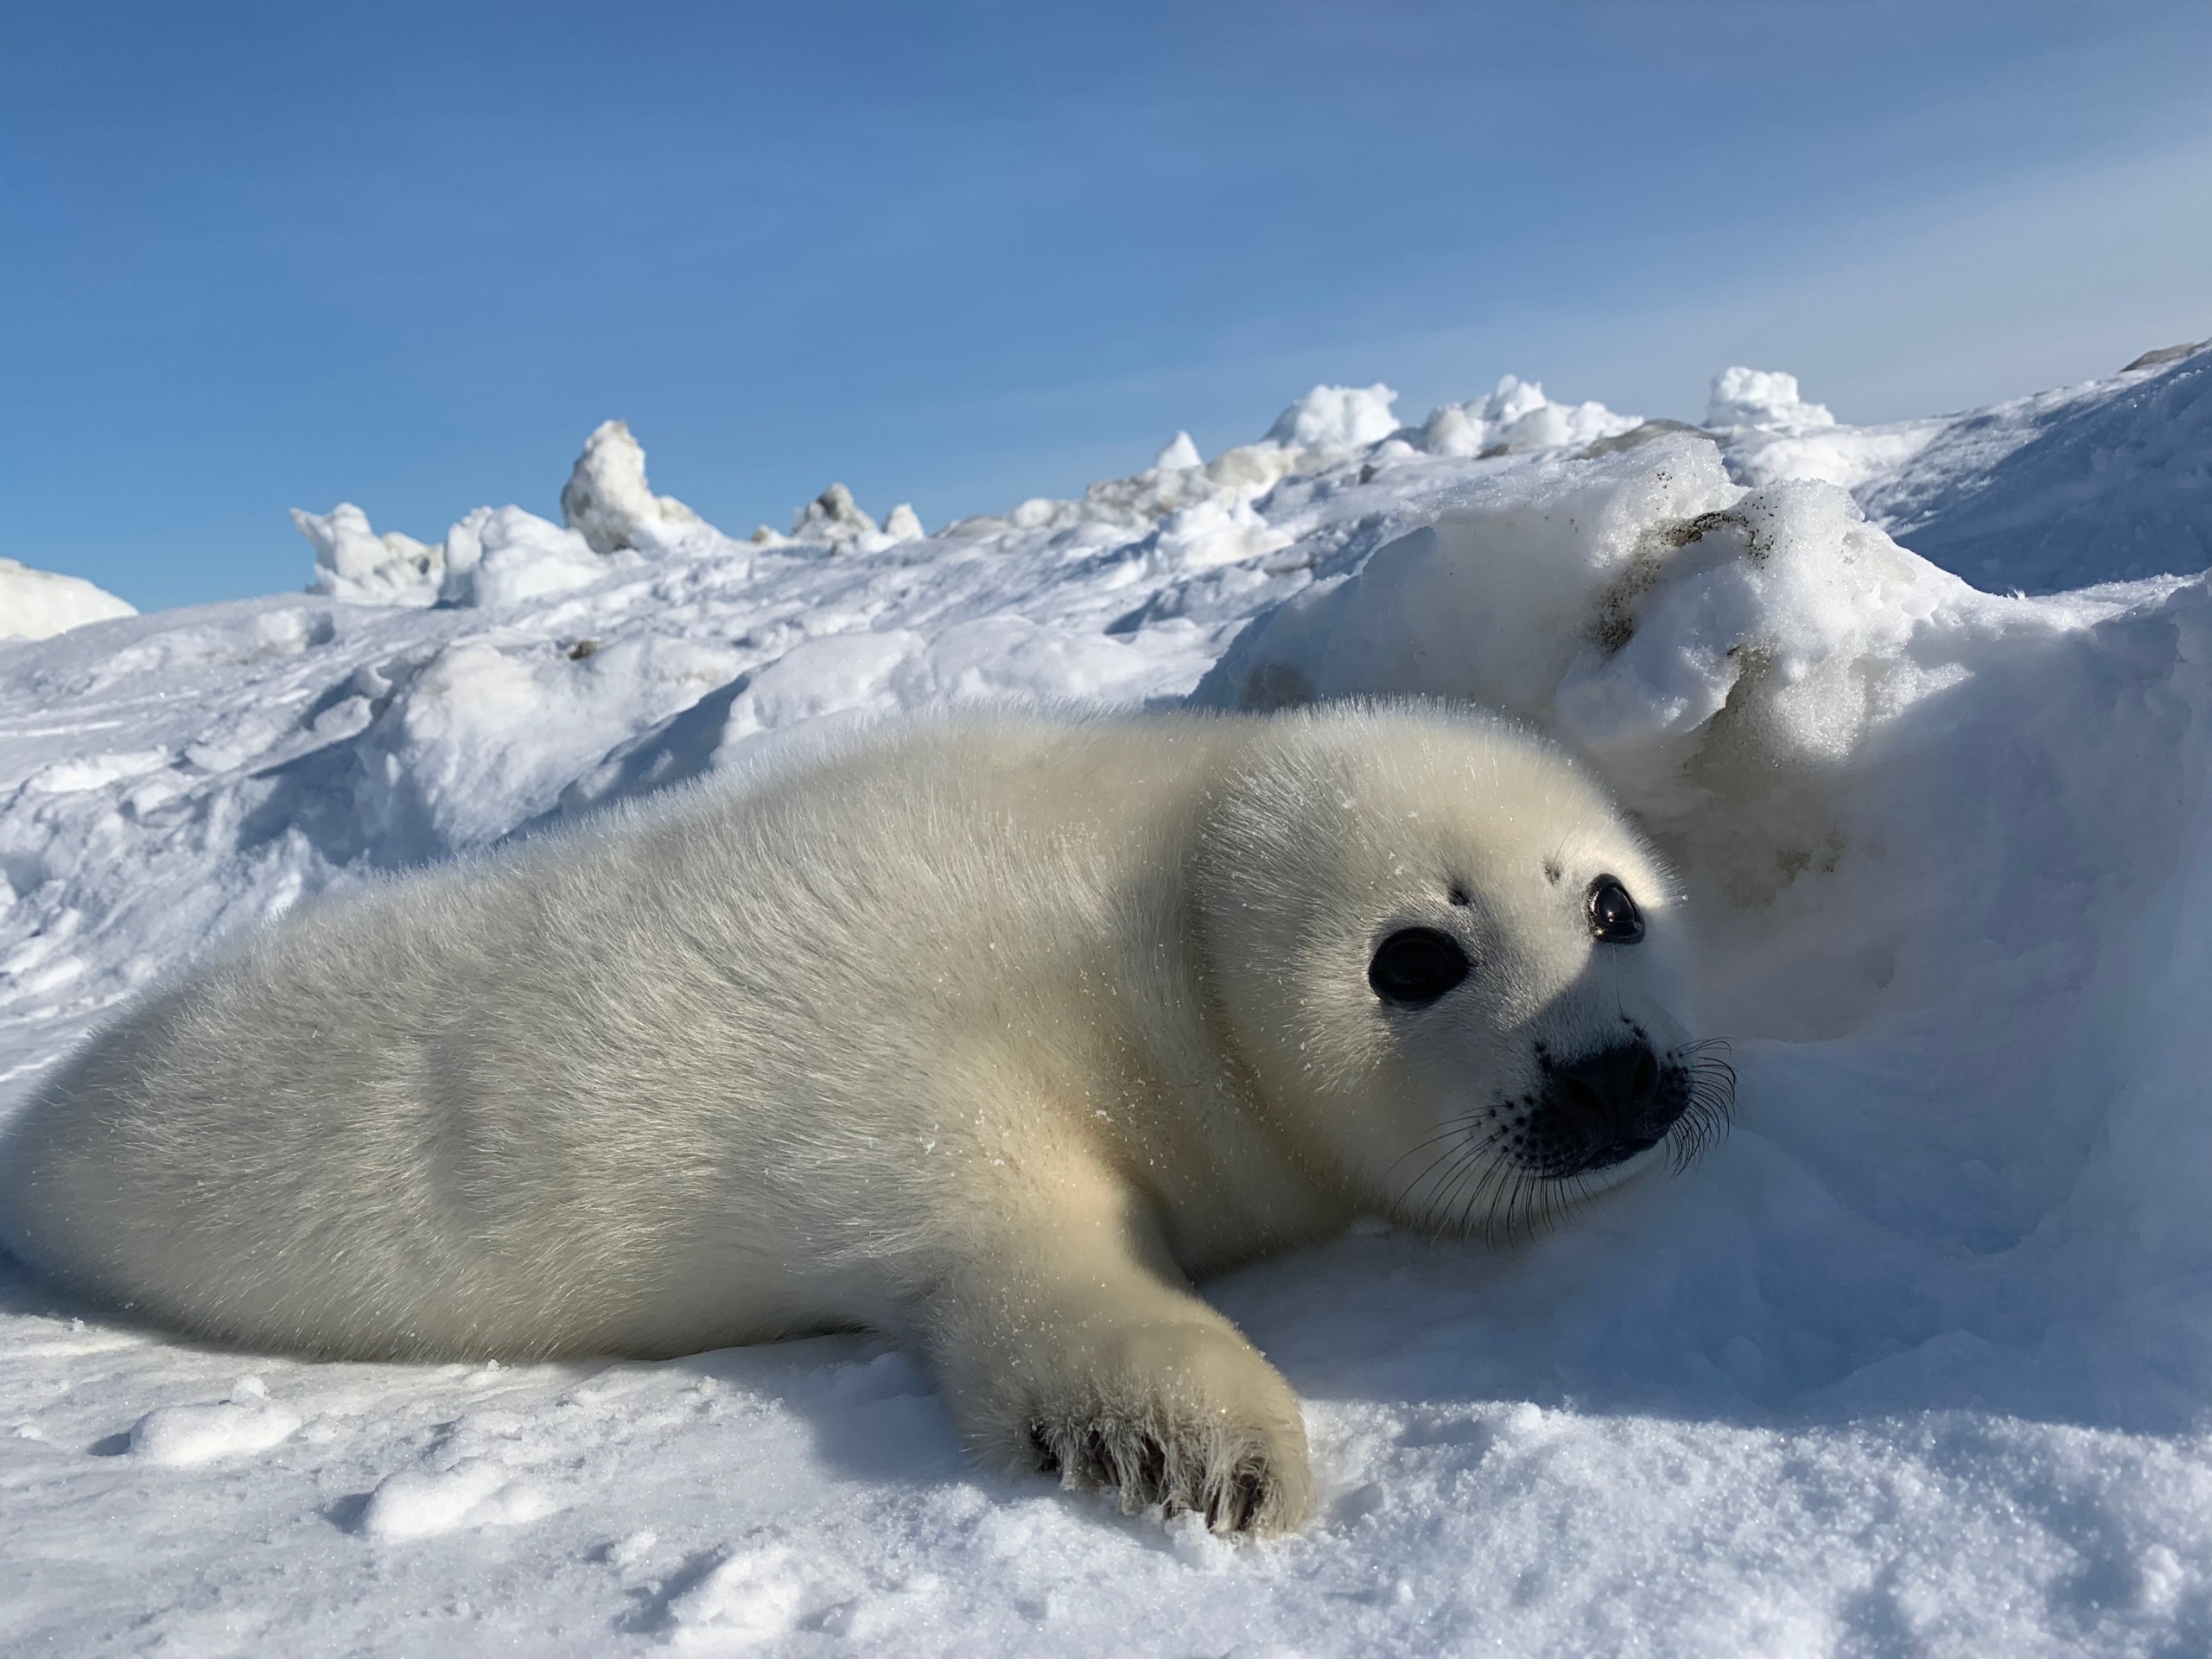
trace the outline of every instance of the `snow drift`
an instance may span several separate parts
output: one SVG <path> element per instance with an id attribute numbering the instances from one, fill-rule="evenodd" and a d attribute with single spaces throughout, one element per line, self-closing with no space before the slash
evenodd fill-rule
<path id="1" fill-rule="evenodd" d="M 11 559 L 0 558 L 0 638 L 43 639 L 88 622 L 137 613 L 133 606 L 81 578 L 32 569 Z"/>
<path id="2" fill-rule="evenodd" d="M 1983 586 L 2039 593 L 2162 574 L 2196 573 L 2212 559 L 2212 341 L 2153 354 L 2110 384 L 2044 394 L 1943 423 L 1910 461 L 1865 492 L 1867 506 L 1917 552 Z"/>
<path id="3" fill-rule="evenodd" d="M 334 513 L 317 522 L 317 593 L 106 622 L 0 650 L 0 1087 L 22 1090 L 99 1011 L 226 930 L 253 925 L 317 889 L 531 832 L 879 715 L 1004 696 L 1260 707 L 1370 693 L 1475 699 L 1545 729 L 1602 771 L 1683 874 L 1709 964 L 1705 1024 L 1732 1035 L 1742 1085 L 1735 1133 L 1691 1173 L 1639 1184 L 1526 1249 L 1462 1250 L 1370 1230 L 1212 1287 L 1306 1397 L 1327 1509 L 1306 1536 L 1249 1550 L 967 1468 L 921 1373 L 883 1344 L 851 1338 L 610 1368 L 320 1367 L 193 1352 L 15 1281 L 0 1287 L 0 1370 L 10 1389 L 0 1635 L 74 1651 L 151 1637 L 206 1647 L 953 1652 L 2165 1653 L 2212 1646 L 2212 1128 L 2197 1046 L 2212 985 L 2212 826 L 2205 794 L 2212 648 L 2203 352 L 1986 412 L 1877 429 L 1843 426 L 1783 374 L 1729 370 L 1700 429 L 1551 401 L 1522 381 L 1401 425 L 1387 388 L 1316 388 L 1258 441 L 1206 460 L 1180 435 L 1147 470 L 918 537 L 873 527 L 847 494 L 800 512 L 798 536 L 738 543 L 662 507 L 626 430 L 599 429 L 557 524 L 486 507 L 437 543 L 391 543 Z"/>

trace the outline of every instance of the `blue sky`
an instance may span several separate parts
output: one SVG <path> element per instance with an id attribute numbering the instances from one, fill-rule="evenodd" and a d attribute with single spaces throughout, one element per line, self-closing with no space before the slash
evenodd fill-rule
<path id="1" fill-rule="evenodd" d="M 1482 4 L 654 4 L 103 5 L 12 9 L 0 66 L 0 555 L 87 575 L 146 607 L 299 587 L 311 564 L 283 510 L 357 500 L 377 524 L 432 538 L 471 505 L 515 500 L 548 515 L 584 433 L 608 415 L 626 417 L 649 448 L 653 481 L 739 534 L 841 478 L 875 512 L 911 499 L 931 524 L 1140 467 L 1181 426 L 1208 452 L 1256 436 L 1283 404 L 1317 380 L 1391 383 L 1408 419 L 1514 372 L 1635 413 L 1696 416 L 1712 371 L 1734 360 L 1794 370 L 1847 420 L 1934 413 L 2110 371 L 2144 348 L 2212 334 L 2212 12 L 2204 4 L 1732 0 Z"/>

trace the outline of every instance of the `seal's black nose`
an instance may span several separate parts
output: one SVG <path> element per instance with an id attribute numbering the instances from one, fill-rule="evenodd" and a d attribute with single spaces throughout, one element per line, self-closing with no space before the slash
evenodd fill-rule
<path id="1" fill-rule="evenodd" d="M 1648 1043 L 1639 1039 L 1550 1066 L 1543 1102 L 1560 1129 L 1582 1142 L 1582 1156 L 1575 1160 L 1582 1169 L 1592 1169 L 1619 1162 L 1656 1144 L 1681 1113 L 1687 1099 L 1669 1097 L 1658 1058 Z"/>
<path id="2" fill-rule="evenodd" d="M 1609 1140 L 1637 1127 L 1659 1091 L 1659 1071 L 1656 1057 L 1647 1044 L 1639 1041 L 1600 1051 L 1556 1068 L 1552 1075 L 1554 1108 L 1594 1139 Z"/>

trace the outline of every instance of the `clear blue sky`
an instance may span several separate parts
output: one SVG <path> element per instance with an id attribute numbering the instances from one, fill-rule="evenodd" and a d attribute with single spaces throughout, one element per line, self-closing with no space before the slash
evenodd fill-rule
<path id="1" fill-rule="evenodd" d="M 1636 413 L 1696 416 L 1710 372 L 1733 360 L 1793 370 L 1847 420 L 1936 412 L 2109 371 L 2141 349 L 2212 332 L 2212 6 L 1924 0 L 1522 0 L 1522 3 L 716 4 L 100 4 L 10 7 L 0 73 L 0 555 L 87 575 L 145 607 L 299 587 L 311 563 L 283 509 L 358 500 L 378 525 L 431 537 L 474 504 L 516 500 L 548 515 L 584 433 L 624 416 L 648 446 L 654 482 L 740 534 L 842 478 L 876 512 L 911 499 L 931 523 L 1138 467 L 1180 426 L 1208 451 L 1257 435 L 1282 404 L 1317 380 L 1390 381 L 1408 419 L 1515 372 Z"/>

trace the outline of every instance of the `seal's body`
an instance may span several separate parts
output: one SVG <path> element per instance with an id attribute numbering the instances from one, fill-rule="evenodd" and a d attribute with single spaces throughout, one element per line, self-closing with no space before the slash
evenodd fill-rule
<path id="1" fill-rule="evenodd" d="M 1221 1529 L 1294 1525 L 1311 1501 L 1301 1425 L 1289 1388 L 1188 1281 L 1382 1212 L 1429 1229 L 1510 1230 L 1643 1160 L 1699 1098 L 1679 1003 L 1686 976 L 1670 885 L 1594 784 L 1538 741 L 1488 720 L 1389 708 L 1265 718 L 980 719 L 893 728 L 752 783 L 400 880 L 299 916 L 191 971 L 95 1038 L 12 1125 L 0 1155 L 0 1221 L 16 1250 L 65 1280 L 192 1332 L 259 1347 L 362 1357 L 672 1354 L 842 1327 L 899 1332 L 927 1351 L 970 1444 L 985 1458 L 1122 1486 L 1125 1502 L 1193 1506 Z"/>

